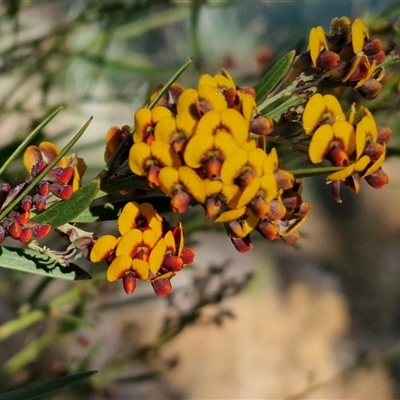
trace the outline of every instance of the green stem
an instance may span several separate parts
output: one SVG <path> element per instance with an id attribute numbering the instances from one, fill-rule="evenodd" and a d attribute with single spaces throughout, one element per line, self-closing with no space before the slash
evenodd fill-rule
<path id="1" fill-rule="evenodd" d="M 332 173 L 342 169 L 345 167 L 320 167 L 319 168 L 299 169 L 295 170 L 291 170 L 287 171 L 289 172 L 296 178 L 313 177 Z"/>

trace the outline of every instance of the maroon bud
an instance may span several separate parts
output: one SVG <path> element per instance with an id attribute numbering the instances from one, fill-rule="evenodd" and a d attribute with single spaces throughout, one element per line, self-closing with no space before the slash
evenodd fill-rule
<path id="1" fill-rule="evenodd" d="M 195 255 L 193 250 L 187 247 L 184 247 L 180 256 L 182 260 L 184 265 L 187 265 L 193 263 L 194 257 Z"/>
<path id="2" fill-rule="evenodd" d="M 317 67 L 323 70 L 329 70 L 333 69 L 337 67 L 340 61 L 340 56 L 336 53 L 332 51 L 324 51 L 322 52 L 321 52 L 317 59 L 316 64 Z"/>
<path id="3" fill-rule="evenodd" d="M 21 226 L 18 222 L 14 221 L 8 225 L 7 230 L 8 233 L 12 238 L 17 239 L 21 236 L 22 231 L 22 227 Z"/>
<path id="4" fill-rule="evenodd" d="M 136 287 L 136 279 L 132 273 L 129 273 L 123 277 L 123 285 L 124 289 L 127 294 L 132 294 L 134 291 Z"/>
<path id="5" fill-rule="evenodd" d="M 38 191 L 41 196 L 47 196 L 50 192 L 49 182 L 43 180 L 39 182 L 38 187 Z"/>
<path id="6" fill-rule="evenodd" d="M 368 56 L 370 56 L 379 53 L 382 49 L 381 41 L 379 39 L 375 39 L 366 43 L 365 44 L 363 48 L 363 52 Z"/>
<path id="7" fill-rule="evenodd" d="M 185 213 L 190 205 L 191 197 L 189 194 L 182 190 L 178 190 L 173 196 L 171 200 L 171 207 L 174 212 L 179 213 Z"/>
<path id="8" fill-rule="evenodd" d="M 73 176 L 74 171 L 72 166 L 68 166 L 65 168 L 60 167 L 52 169 L 47 176 L 48 176 L 49 180 L 53 182 L 58 182 L 62 184 L 66 184 L 70 181 Z"/>
<path id="9" fill-rule="evenodd" d="M 376 98 L 379 94 L 382 87 L 381 83 L 375 79 L 374 78 L 370 78 L 366 83 L 357 89 L 358 93 L 367 100 L 372 100 Z"/>
<path id="10" fill-rule="evenodd" d="M 47 166 L 47 164 L 44 160 L 40 160 L 36 162 L 36 163 L 32 168 L 31 175 L 34 177 L 38 176 Z"/>
<path id="11" fill-rule="evenodd" d="M 39 211 L 43 210 L 46 206 L 46 199 L 42 196 L 38 194 L 36 194 L 35 196 L 34 194 L 32 201 L 34 206 L 37 211 Z"/>
<path id="12" fill-rule="evenodd" d="M 240 103 L 240 99 L 235 88 L 228 88 L 224 93 L 225 98 L 228 104 L 228 108 L 232 108 Z"/>
<path id="13" fill-rule="evenodd" d="M 55 183 L 50 184 L 50 191 L 56 196 L 63 200 L 67 200 L 68 199 L 72 196 L 73 192 L 72 186 L 68 185 L 65 185 L 58 182 L 53 182 Z"/>
<path id="14" fill-rule="evenodd" d="M 167 255 L 164 260 L 162 267 L 166 268 L 169 271 L 180 271 L 183 267 L 183 262 L 181 258 L 177 256 L 173 255 Z"/>
<path id="15" fill-rule="evenodd" d="M 378 135 L 377 142 L 380 144 L 387 143 L 385 144 L 389 143 L 391 136 L 392 132 L 391 131 L 388 127 L 380 126 L 378 126 Z"/>
<path id="16" fill-rule="evenodd" d="M 381 51 L 373 55 L 369 56 L 368 55 L 368 60 L 370 63 L 371 64 L 372 64 L 374 60 L 378 65 L 383 63 L 385 60 L 386 56 L 385 52 L 381 50 Z"/>
<path id="17" fill-rule="evenodd" d="M 158 296 L 162 297 L 170 294 L 173 290 L 172 286 L 169 279 L 165 278 L 167 279 L 159 279 L 151 282 L 153 289 L 157 296 Z"/>
<path id="18" fill-rule="evenodd" d="M 39 238 L 45 237 L 51 230 L 51 226 L 48 224 L 35 223 L 31 228 L 32 228 L 32 233 L 34 237 Z"/>
<path id="19" fill-rule="evenodd" d="M 238 252 L 243 253 L 250 251 L 251 249 L 252 251 L 253 245 L 250 239 L 250 235 L 247 235 L 246 237 L 242 239 L 238 239 L 231 237 L 231 241 L 234 246 Z"/>
<path id="20" fill-rule="evenodd" d="M 279 230 L 277 226 L 269 221 L 270 220 L 267 219 L 260 221 L 256 228 L 256 229 L 261 235 L 263 237 L 268 240 L 274 240 L 278 238 L 279 238 Z"/>
<path id="21" fill-rule="evenodd" d="M 26 212 L 30 211 L 32 207 L 32 198 L 29 194 L 22 199 L 20 207 L 21 209 L 22 210 Z"/>
<path id="22" fill-rule="evenodd" d="M 374 188 L 379 189 L 381 188 L 389 182 L 389 179 L 385 172 L 381 169 L 378 169 L 378 170 L 371 174 L 365 177 L 365 179 L 369 185 L 373 187 Z"/>
<path id="23" fill-rule="evenodd" d="M 29 242 L 31 240 L 33 233 L 31 228 L 22 228 L 21 234 L 18 239 L 20 242 L 25 243 Z"/>
<path id="24" fill-rule="evenodd" d="M 19 224 L 23 225 L 27 223 L 29 221 L 30 217 L 30 213 L 28 210 L 27 212 L 21 213 L 16 216 L 15 219 Z"/>
<path id="25" fill-rule="evenodd" d="M 297 242 L 300 236 L 299 232 L 297 231 L 296 231 L 291 234 L 286 236 L 281 236 L 281 239 L 287 243 L 288 244 L 293 244 Z"/>

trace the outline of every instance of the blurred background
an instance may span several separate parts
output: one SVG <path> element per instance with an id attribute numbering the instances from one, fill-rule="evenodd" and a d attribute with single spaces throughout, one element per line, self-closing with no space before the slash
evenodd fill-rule
<path id="1" fill-rule="evenodd" d="M 379 191 L 363 184 L 359 196 L 343 190 L 343 205 L 335 204 L 323 178 L 305 180 L 303 196 L 313 207 L 296 246 L 254 238 L 254 250 L 247 254 L 237 254 L 223 231 L 211 228 L 195 208 L 183 221 L 196 254 L 195 264 L 174 279 L 174 294 L 167 298 L 156 298 L 148 284 L 139 285 L 133 297 L 126 296 L 119 284 L 106 283 L 104 266 L 90 266 L 92 281 L 67 283 L 0 270 L 0 392 L 92 368 L 99 371 L 91 380 L 58 393 L 51 398 L 62 399 L 393 399 L 400 398 L 400 214 L 398 208 L 400 189 L 399 162 L 400 100 L 399 94 L 400 70 L 393 67 L 387 71 L 381 96 L 366 103 L 379 124 L 392 128 L 391 157 L 383 164 L 391 183 Z M 133 113 L 143 105 L 154 85 L 168 80 L 174 72 L 193 55 L 194 62 L 179 80 L 184 86 L 195 85 L 201 73 L 215 74 L 226 67 L 239 85 L 254 85 L 275 61 L 292 49 L 305 51 L 310 28 L 321 24 L 327 31 L 332 17 L 362 17 L 372 34 L 382 39 L 386 50 L 400 41 L 400 5 L 392 1 L 251 1 L 58 1 L 1 1 L 0 6 L 0 162 L 4 159 L 41 120 L 61 104 L 65 108 L 43 131 L 36 142 L 48 139 L 63 147 L 91 115 L 94 120 L 74 150 L 89 166 L 84 181 L 89 182 L 103 167 L 104 137 L 110 126 L 133 125 Z M 14 185 L 27 177 L 20 163 L 14 162 L 1 179 Z"/>

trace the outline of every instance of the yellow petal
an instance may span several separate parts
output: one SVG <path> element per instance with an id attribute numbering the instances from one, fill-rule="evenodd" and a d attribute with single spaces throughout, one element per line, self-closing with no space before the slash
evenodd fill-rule
<path id="1" fill-rule="evenodd" d="M 238 146 L 242 146 L 247 140 L 249 136 L 249 132 L 248 125 L 245 120 L 243 116 L 237 110 L 230 108 L 229 109 L 223 110 L 220 115 L 221 120 L 221 124 L 227 132 L 229 132 L 234 138 Z"/>
<path id="2" fill-rule="evenodd" d="M 338 140 L 342 149 L 348 154 L 352 154 L 354 151 L 356 146 L 355 143 L 355 132 L 353 126 L 349 122 L 345 121 L 337 121 L 332 125 L 334 140 Z"/>
<path id="3" fill-rule="evenodd" d="M 149 145 L 143 142 L 139 142 L 134 144 L 130 149 L 129 156 L 129 166 L 132 172 L 138 176 L 142 176 L 146 175 L 146 161 L 151 158 L 151 153 Z"/>
<path id="4" fill-rule="evenodd" d="M 330 149 L 330 145 L 333 139 L 333 130 L 331 125 L 325 124 L 318 128 L 312 137 L 309 148 L 309 157 L 312 163 L 316 164 L 322 162 L 322 161 L 329 150 Z"/>
<path id="5" fill-rule="evenodd" d="M 117 245 L 117 238 L 111 235 L 104 235 L 99 238 L 95 243 L 91 251 L 90 256 L 90 260 L 93 262 L 99 262 L 103 260 L 113 251 L 114 251 Z"/>
<path id="6" fill-rule="evenodd" d="M 187 190 L 192 196 L 196 200 L 201 203 L 204 203 L 205 199 L 205 190 L 203 181 L 197 174 L 194 170 L 186 166 L 181 166 L 178 170 L 180 180 Z"/>
<path id="7" fill-rule="evenodd" d="M 165 243 L 168 250 L 172 251 L 173 255 L 174 253 L 175 255 L 176 249 L 175 239 L 173 234 L 172 231 L 168 231 L 164 236 L 163 239 Z"/>
<path id="8" fill-rule="evenodd" d="M 219 131 L 214 137 L 214 148 L 219 150 L 219 152 L 221 156 L 223 162 L 229 155 L 235 151 L 238 147 L 237 143 L 232 135 L 227 132 L 223 131 Z"/>
<path id="9" fill-rule="evenodd" d="M 118 219 L 117 223 L 118 225 L 118 229 L 121 235 L 123 235 L 128 231 L 131 229 L 136 228 L 136 224 L 135 220 L 136 218 L 139 214 L 139 207 L 138 203 L 134 202 L 128 202 L 124 207 Z"/>
<path id="10" fill-rule="evenodd" d="M 256 177 L 257 176 L 261 176 L 263 172 L 263 164 L 267 157 L 266 153 L 261 149 L 258 148 L 248 153 L 248 163 L 252 168 L 255 172 Z"/>
<path id="11" fill-rule="evenodd" d="M 338 100 L 335 96 L 328 94 L 323 96 L 323 100 L 324 99 L 326 109 L 325 112 L 329 113 L 334 117 L 336 121 L 345 120 L 345 116 Z"/>
<path id="12" fill-rule="evenodd" d="M 164 260 L 167 247 L 165 241 L 161 238 L 157 243 L 153 249 L 150 254 L 149 260 L 150 266 L 150 271 L 154 274 L 156 274 L 160 268 Z"/>
<path id="13" fill-rule="evenodd" d="M 362 124 L 366 132 L 367 138 L 367 140 L 370 139 L 374 142 L 376 142 L 378 137 L 378 131 L 376 123 L 373 117 L 367 115 L 361 119 L 360 124 Z"/>
<path id="14" fill-rule="evenodd" d="M 172 197 L 177 185 L 179 184 L 179 176 L 178 171 L 176 168 L 170 167 L 165 167 L 160 170 L 158 178 L 159 178 L 160 185 L 160 189 L 166 194 L 170 197 Z"/>
<path id="15" fill-rule="evenodd" d="M 138 229 L 131 229 L 123 235 L 118 244 L 116 251 L 116 255 L 118 256 L 123 254 L 131 256 L 136 252 L 136 248 L 143 242 L 143 233 Z"/>
<path id="16" fill-rule="evenodd" d="M 234 184 L 235 178 L 239 175 L 243 168 L 247 164 L 248 158 L 248 154 L 244 149 L 238 148 L 227 157 L 222 166 L 220 175 L 221 179 L 224 184 Z"/>
<path id="17" fill-rule="evenodd" d="M 177 113 L 179 114 L 183 112 L 189 112 L 190 114 L 190 107 L 195 104 L 199 97 L 197 90 L 193 89 L 185 89 L 181 94 L 178 99 L 177 106 Z"/>
<path id="18" fill-rule="evenodd" d="M 261 181 L 260 177 L 254 177 L 250 184 L 246 186 L 239 199 L 237 206 L 239 208 L 245 206 L 253 200 L 257 193 L 260 187 L 260 181 Z"/>
<path id="19" fill-rule="evenodd" d="M 224 97 L 218 89 L 210 85 L 199 85 L 198 88 L 198 93 L 200 100 L 206 102 L 209 106 L 211 110 L 221 111 L 227 108 L 227 103 Z"/>
<path id="20" fill-rule="evenodd" d="M 303 122 L 303 128 L 306 134 L 311 134 L 320 123 L 325 109 L 325 103 L 323 97 L 320 93 L 315 93 L 310 99 L 307 103 L 304 110 L 302 118 Z"/>
<path id="21" fill-rule="evenodd" d="M 184 153 L 184 157 L 185 163 L 189 166 L 193 168 L 201 168 L 202 159 L 207 153 L 209 151 L 213 149 L 214 140 L 214 136 L 211 134 L 197 135 L 196 133 L 189 141 L 186 146 Z"/>
<path id="22" fill-rule="evenodd" d="M 385 152 L 368 168 L 363 176 L 364 177 L 369 175 L 377 171 L 382 165 L 385 159 L 386 152 Z"/>
<path id="23" fill-rule="evenodd" d="M 339 181 L 346 178 L 354 173 L 355 165 L 354 163 L 346 167 L 341 170 L 335 172 L 329 175 L 326 179 L 326 180 L 329 184 L 329 182 Z"/>
<path id="24" fill-rule="evenodd" d="M 360 172 L 364 170 L 368 165 L 370 162 L 370 158 L 366 155 L 365 155 L 360 158 L 360 159 L 356 161 L 354 170 L 356 171 L 354 172 Z"/>
<path id="25" fill-rule="evenodd" d="M 360 158 L 364 150 L 367 139 L 367 133 L 365 128 L 363 124 L 359 123 L 358 122 L 356 129 L 356 159 Z"/>
<path id="26" fill-rule="evenodd" d="M 136 112 L 134 116 L 135 130 L 133 137 L 134 143 L 137 143 L 142 142 L 143 138 L 145 135 L 148 129 L 148 127 L 152 125 L 152 113 L 150 109 L 148 108 L 141 108 Z"/>
<path id="27" fill-rule="evenodd" d="M 140 259 L 134 258 L 131 263 L 131 267 L 134 272 L 135 272 L 135 276 L 139 279 L 143 280 L 147 280 L 149 276 L 150 267 L 150 263 L 142 260 Z"/>
<path id="28" fill-rule="evenodd" d="M 167 166 L 171 167 L 178 168 L 181 164 L 180 158 L 168 144 L 160 141 L 154 140 L 150 145 L 151 154 L 154 158 L 158 160 L 158 165 L 163 166 Z"/>
<path id="29" fill-rule="evenodd" d="M 132 263 L 132 259 L 130 256 L 126 255 L 121 255 L 116 257 L 110 265 L 107 270 L 107 281 L 112 282 L 124 277 L 126 273 L 127 272 L 131 270 Z"/>
<path id="30" fill-rule="evenodd" d="M 222 189 L 223 185 L 221 181 L 218 180 L 206 179 L 204 180 L 203 181 L 204 185 L 205 197 L 207 198 L 220 193 Z"/>
<path id="31" fill-rule="evenodd" d="M 353 52 L 356 54 L 362 51 L 364 46 L 364 41 L 365 37 L 369 38 L 369 33 L 368 29 L 359 18 L 356 18 L 353 23 L 351 28 Z"/>
<path id="32" fill-rule="evenodd" d="M 310 54 L 314 68 L 316 65 L 316 61 L 322 49 L 328 49 L 328 45 L 327 45 L 325 33 L 322 27 L 318 26 L 311 29 L 309 37 L 309 43 L 307 48 L 310 52 Z"/>
<path id="33" fill-rule="evenodd" d="M 214 222 L 218 223 L 234 221 L 244 215 L 246 211 L 246 207 L 241 207 L 243 208 L 238 208 L 226 211 L 221 214 Z"/>
<path id="34" fill-rule="evenodd" d="M 155 140 L 169 144 L 172 143 L 175 138 L 177 134 L 177 128 L 175 119 L 172 117 L 167 117 L 162 119 L 158 122 L 158 123 L 155 128 L 154 133 Z"/>
<path id="35" fill-rule="evenodd" d="M 211 135 L 215 135 L 220 128 L 221 120 L 220 112 L 214 111 L 216 110 L 212 110 L 203 115 L 202 117 L 198 123 L 196 130 L 196 136 L 208 135 L 213 134 Z"/>
<path id="36" fill-rule="evenodd" d="M 364 78 L 360 80 L 354 88 L 356 89 L 362 86 L 371 78 L 377 67 L 376 60 L 373 60 L 373 62 L 370 66 L 367 74 Z"/>

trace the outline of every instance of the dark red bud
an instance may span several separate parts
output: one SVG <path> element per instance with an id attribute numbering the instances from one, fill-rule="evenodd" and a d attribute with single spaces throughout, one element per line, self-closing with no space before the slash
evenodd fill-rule
<path id="1" fill-rule="evenodd" d="M 374 78 L 370 78 L 366 83 L 357 89 L 358 93 L 367 100 L 372 100 L 376 98 L 379 94 L 382 87 L 381 83 L 375 79 Z"/>
<path id="2" fill-rule="evenodd" d="M 22 227 L 21 226 L 18 222 L 14 221 L 10 223 L 7 228 L 8 233 L 12 238 L 17 239 L 21 236 L 22 231 Z"/>
<path id="3" fill-rule="evenodd" d="M 245 253 L 253 249 L 253 245 L 250 239 L 250 235 L 249 235 L 242 239 L 238 239 L 234 238 L 231 237 L 231 241 L 236 249 L 238 251 L 241 253 Z"/>
<path id="4" fill-rule="evenodd" d="M 363 48 L 363 52 L 368 56 L 373 55 L 379 53 L 382 49 L 382 45 L 380 40 L 379 39 L 375 39 L 366 43 L 365 44 Z"/>
<path id="5" fill-rule="evenodd" d="M 232 108 L 240 103 L 240 101 L 239 97 L 235 88 L 228 88 L 224 93 L 225 98 L 228 104 L 228 108 Z"/>
<path id="6" fill-rule="evenodd" d="M 340 56 L 336 53 L 332 51 L 324 51 L 322 52 L 321 52 L 317 59 L 316 64 L 317 67 L 324 70 L 329 70 L 333 69 L 337 67 L 340 61 Z"/>
<path id="7" fill-rule="evenodd" d="M 386 143 L 386 144 L 389 143 L 391 136 L 392 132 L 391 131 L 388 127 L 380 126 L 378 126 L 378 135 L 377 142 L 381 144 Z"/>
<path id="8" fill-rule="evenodd" d="M 162 297 L 170 294 L 173 290 L 172 286 L 169 279 L 165 278 L 166 279 L 159 279 L 151 282 L 153 289 L 157 296 L 158 296 Z"/>
<path id="9" fill-rule="evenodd" d="M 389 181 L 389 179 L 385 172 L 381 169 L 378 169 L 377 171 L 365 177 L 365 179 L 369 185 L 373 187 L 374 188 L 379 189 L 386 185 Z"/>
<path id="10" fill-rule="evenodd" d="M 39 238 L 45 237 L 46 235 L 50 233 L 51 229 L 51 227 L 49 224 L 45 224 L 37 223 L 32 226 L 32 232 L 34 237 Z"/>
<path id="11" fill-rule="evenodd" d="M 72 186 L 68 185 L 65 185 L 58 182 L 53 182 L 55 183 L 50 184 L 50 191 L 56 196 L 63 200 L 67 200 L 72 196 L 73 192 Z"/>
<path id="12" fill-rule="evenodd" d="M 30 211 L 32 207 L 32 198 L 29 194 L 22 199 L 20 207 L 21 209 L 22 210 L 26 212 Z"/>
<path id="13" fill-rule="evenodd" d="M 256 228 L 256 229 L 261 235 L 263 237 L 268 240 L 274 240 L 278 238 L 279 238 L 279 230 L 277 226 L 269 221 L 270 220 L 267 219 L 260 221 Z"/>
<path id="14" fill-rule="evenodd" d="M 19 214 L 15 217 L 16 220 L 19 224 L 23 225 L 27 223 L 29 221 L 30 217 L 30 213 L 28 210 L 27 212 Z"/>
<path id="15" fill-rule="evenodd" d="M 218 196 L 213 196 L 206 199 L 205 206 L 206 216 L 209 218 L 214 219 L 218 215 L 221 210 L 222 204 Z"/>
<path id="16" fill-rule="evenodd" d="M 268 117 L 261 115 L 256 115 L 253 119 L 250 124 L 250 131 L 255 134 L 264 136 L 269 134 L 273 132 L 273 120 Z"/>
<path id="17" fill-rule="evenodd" d="M 29 242 L 31 240 L 33 233 L 31 228 L 22 228 L 22 230 L 21 234 L 18 239 L 20 242 L 25 243 Z"/>
<path id="18" fill-rule="evenodd" d="M 195 254 L 193 250 L 187 247 L 184 247 L 180 256 L 181 260 L 182 259 L 184 266 L 189 264 L 193 263 Z"/>
<path id="19" fill-rule="evenodd" d="M 41 196 L 47 196 L 50 192 L 49 182 L 45 181 L 40 181 L 38 185 L 38 191 Z"/>
<path id="20" fill-rule="evenodd" d="M 123 285 L 124 289 L 127 294 L 132 294 L 134 291 L 136 287 L 136 279 L 132 273 L 127 273 L 123 278 Z"/>
<path id="21" fill-rule="evenodd" d="M 177 190 L 174 194 L 171 200 L 171 207 L 174 212 L 179 213 L 185 213 L 190 205 L 191 197 L 189 194 L 182 190 Z"/>
<path id="22" fill-rule="evenodd" d="M 372 64 L 374 60 L 378 65 L 383 63 L 385 60 L 386 56 L 385 52 L 381 50 L 378 53 L 368 56 L 368 61 Z"/>
<path id="23" fill-rule="evenodd" d="M 164 260 L 162 267 L 166 268 L 169 271 L 180 271 L 183 267 L 183 262 L 181 258 L 177 256 L 173 255 L 167 255 Z"/>
<path id="24" fill-rule="evenodd" d="M 222 163 L 215 157 L 213 157 L 206 161 L 206 162 L 204 166 L 204 170 L 206 178 L 213 179 L 217 179 L 220 177 L 220 173 L 222 165 Z"/>
<path id="25" fill-rule="evenodd" d="M 58 182 L 62 184 L 67 184 L 71 179 L 73 175 L 74 171 L 72 166 L 67 166 L 66 168 L 58 167 L 51 170 L 48 175 L 47 175 L 50 181 L 54 182 Z"/>
<path id="26" fill-rule="evenodd" d="M 34 194 L 32 201 L 34 206 L 37 211 L 39 211 L 43 210 L 46 206 L 46 199 L 42 196 L 38 194 L 36 194 L 35 196 Z"/>
<path id="27" fill-rule="evenodd" d="M 32 168 L 31 175 L 34 177 L 38 176 L 47 166 L 47 164 L 44 160 L 40 160 L 36 162 L 36 163 Z"/>

